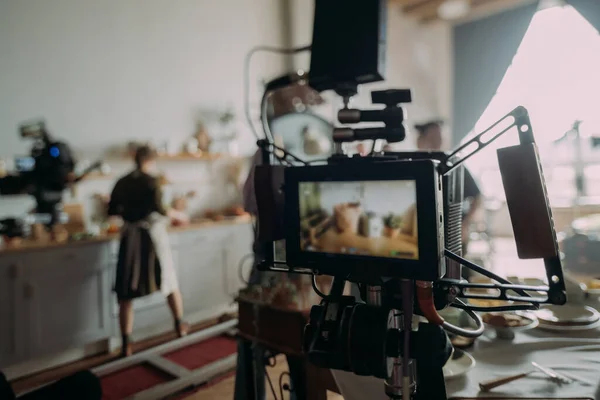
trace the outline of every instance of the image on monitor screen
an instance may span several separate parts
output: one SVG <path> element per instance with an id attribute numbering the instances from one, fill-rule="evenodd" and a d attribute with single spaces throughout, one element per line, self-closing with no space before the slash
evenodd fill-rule
<path id="1" fill-rule="evenodd" d="M 381 181 L 331 182 L 299 182 L 300 246 L 302 251 L 415 260 L 419 260 L 417 223 L 416 184 L 414 180 Z"/>

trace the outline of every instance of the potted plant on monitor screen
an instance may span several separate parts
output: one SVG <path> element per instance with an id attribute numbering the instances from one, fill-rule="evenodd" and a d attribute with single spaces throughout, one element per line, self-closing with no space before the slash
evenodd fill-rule
<path id="1" fill-rule="evenodd" d="M 400 215 L 396 215 L 391 213 L 384 217 L 384 233 L 383 231 L 385 237 L 394 238 L 398 236 L 399 234 L 402 222 L 402 218 Z"/>

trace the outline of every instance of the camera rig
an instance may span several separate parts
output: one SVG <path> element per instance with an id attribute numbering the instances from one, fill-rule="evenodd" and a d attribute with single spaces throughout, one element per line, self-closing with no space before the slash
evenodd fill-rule
<path id="1" fill-rule="evenodd" d="M 258 210 L 256 243 L 259 270 L 313 275 L 313 288 L 322 298 L 321 303 L 312 307 L 304 335 L 304 353 L 316 366 L 384 379 L 386 395 L 393 399 L 442 400 L 447 398 L 442 368 L 454 352 L 446 332 L 474 338 L 483 333 L 483 323 L 476 311 L 502 311 L 537 309 L 543 303 L 562 305 L 567 301 L 558 246 L 539 156 L 527 110 L 517 107 L 491 126 L 451 152 L 376 152 L 375 141 L 399 142 L 405 139 L 403 103 L 412 101 L 411 90 L 387 90 L 370 92 L 372 103 L 383 105 L 380 109 L 363 110 L 350 108 L 351 98 L 358 93 L 358 86 L 384 80 L 387 0 L 316 0 L 312 47 L 276 51 L 287 54 L 311 49 L 310 72 L 287 75 L 267 83 L 261 105 L 261 120 L 265 138 L 257 136 L 263 164 L 254 168 L 254 185 Z M 515 285 L 462 257 L 463 162 L 506 133 L 519 135 L 519 145 L 496 150 L 519 257 L 523 259 L 544 259 L 548 286 Z M 307 162 L 275 144 L 269 128 L 267 113 L 269 96 L 275 90 L 289 84 L 307 84 L 317 91 L 334 90 L 343 100 L 343 107 L 338 113 L 338 122 L 348 125 L 333 129 L 335 152 L 326 160 Z M 385 198 L 387 210 L 413 202 L 402 218 L 408 229 L 404 232 L 387 237 L 367 228 L 368 236 L 355 230 L 362 212 L 361 201 L 377 205 L 377 196 Z M 475 329 L 466 329 L 445 321 L 437 311 L 449 306 L 464 310 L 474 321 Z M 342 143 L 370 139 L 375 143 L 369 156 L 345 155 Z M 461 278 L 462 266 L 490 278 L 494 283 L 471 283 Z M 321 293 L 315 282 L 319 273 L 334 277 L 328 294 Z M 505 300 L 505 306 L 486 307 L 468 303 L 468 299 Z M 311 225 L 312 212 L 318 207 L 325 211 L 325 222 Z M 346 282 L 355 283 L 360 293 L 355 296 L 343 295 Z M 380 124 L 366 128 L 352 125 L 364 122 Z M 348 185 L 355 186 L 348 199 Z M 327 200 L 321 195 L 331 191 Z"/>
<path id="2" fill-rule="evenodd" d="M 365 157 L 344 155 L 341 147 L 323 164 L 312 166 L 274 144 L 269 138 L 257 141 L 263 152 L 263 165 L 255 168 L 255 184 L 258 207 L 258 242 L 264 245 L 264 258 L 258 266 L 260 270 L 313 275 L 313 288 L 323 299 L 321 304 L 313 306 L 304 334 L 304 349 L 310 361 L 320 367 L 349 371 L 359 375 L 374 376 L 385 380 L 385 392 L 391 398 L 414 399 L 447 399 L 442 367 L 454 352 L 445 331 L 473 338 L 483 333 L 483 323 L 476 311 L 536 310 L 542 303 L 563 304 L 567 301 L 555 232 L 532 128 L 526 108 L 517 107 L 487 129 L 451 152 L 375 152 Z M 299 205 L 295 200 L 301 180 L 336 181 L 370 180 L 385 170 L 403 172 L 419 182 L 423 178 L 410 171 L 423 162 L 435 168 L 426 185 L 439 186 L 438 190 L 416 193 L 419 212 L 419 254 L 438 253 L 438 248 L 430 246 L 432 237 L 437 238 L 440 257 L 424 257 L 420 262 L 343 254 L 308 253 L 300 248 L 298 231 Z M 516 285 L 463 258 L 461 244 L 461 219 L 463 162 L 507 132 L 518 134 L 520 145 L 497 150 L 508 205 L 516 240 L 519 258 L 543 258 L 549 286 Z M 334 143 L 371 139 L 391 142 L 404 140 L 402 103 L 411 102 L 410 90 L 372 91 L 372 102 L 386 105 L 382 110 L 360 110 L 348 108 L 348 97 L 337 116 L 341 123 L 383 122 L 384 126 L 365 128 L 344 127 L 334 129 Z M 465 329 L 448 323 L 437 312 L 448 306 L 465 310 L 475 323 L 476 329 Z M 463 266 L 492 279 L 495 283 L 470 283 L 460 278 Z M 334 276 L 329 294 L 320 292 L 314 279 L 317 274 Z M 462 299 L 506 300 L 507 306 L 486 307 L 470 304 Z M 346 282 L 354 282 L 360 289 L 360 298 L 343 294 Z M 442 224 L 428 226 L 422 223 L 421 215 L 431 215 Z M 285 256 L 281 257 L 277 249 L 285 242 Z M 421 317 L 417 325 L 413 316 Z"/>
<path id="3" fill-rule="evenodd" d="M 43 120 L 22 124 L 19 128 L 20 137 L 34 141 L 30 156 L 32 163 L 28 168 L 0 178 L 0 196 L 28 194 L 34 197 L 36 204 L 36 208 L 34 213 L 24 218 L 7 218 L 0 221 L 0 234 L 9 237 L 18 237 L 27 236 L 31 224 L 40 223 L 50 227 L 55 224 L 66 221 L 67 216 L 62 212 L 62 200 L 64 190 L 82 180 L 91 172 L 101 167 L 102 163 L 98 161 L 89 166 L 79 175 L 74 174 L 76 160 L 70 147 L 67 143 L 55 140 L 50 135 Z"/>

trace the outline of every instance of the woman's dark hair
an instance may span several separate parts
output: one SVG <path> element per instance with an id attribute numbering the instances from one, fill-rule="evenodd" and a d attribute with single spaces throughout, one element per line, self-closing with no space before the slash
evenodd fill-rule
<path id="1" fill-rule="evenodd" d="M 140 145 L 136 150 L 134 158 L 136 166 L 139 168 L 146 162 L 155 159 L 157 155 L 155 150 L 151 146 L 145 145 Z"/>
<path id="2" fill-rule="evenodd" d="M 425 132 L 431 128 L 436 127 L 441 127 L 443 123 L 443 121 L 439 120 L 433 120 L 422 124 L 415 124 L 414 127 L 420 136 L 421 135 L 425 134 Z"/>

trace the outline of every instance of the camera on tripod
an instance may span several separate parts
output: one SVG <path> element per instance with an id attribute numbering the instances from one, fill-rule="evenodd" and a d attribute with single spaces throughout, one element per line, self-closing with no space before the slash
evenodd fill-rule
<path id="1" fill-rule="evenodd" d="M 337 114 L 341 124 L 368 122 L 381 124 L 367 128 L 346 126 L 335 128 L 332 136 L 337 150 L 325 163 L 313 166 L 274 144 L 265 125 L 266 138 L 257 142 L 263 153 L 263 165 L 256 167 L 254 174 L 257 205 L 257 242 L 264 247 L 259 270 L 313 274 L 313 287 L 323 298 L 321 304 L 313 306 L 305 331 L 304 350 L 311 362 L 319 366 L 385 379 L 385 391 L 391 398 L 445 400 L 446 394 L 442 369 L 453 349 L 444 330 L 463 336 L 477 337 L 483 333 L 483 321 L 474 311 L 518 310 L 535 309 L 542 303 L 565 304 L 566 295 L 556 237 L 540 162 L 528 114 L 524 108 L 517 107 L 490 127 L 451 152 L 373 152 L 368 156 L 347 156 L 341 143 L 362 140 L 398 142 L 405 138 L 403 103 L 412 101 L 411 90 L 389 90 L 371 92 L 372 103 L 385 105 L 381 110 L 362 110 L 348 108 L 359 84 L 383 80 L 386 0 L 316 0 L 311 63 L 308 84 L 318 91 L 334 89 L 343 99 L 344 106 Z M 544 259 L 549 286 L 515 285 L 461 257 L 461 211 L 463 196 L 463 162 L 507 132 L 518 135 L 519 145 L 498 150 L 498 158 L 519 257 Z M 437 312 L 448 306 L 463 309 L 475 321 L 476 329 L 465 329 L 448 323 Z M 470 283 L 460 278 L 463 265 L 498 283 Z M 510 304 L 500 307 L 477 307 L 462 301 L 470 298 L 504 300 Z M 314 281 L 318 273 L 335 277 L 329 293 L 321 293 Z M 356 283 L 361 296 L 344 296 L 343 291 L 346 282 Z M 414 314 L 426 321 L 413 325 Z"/>

